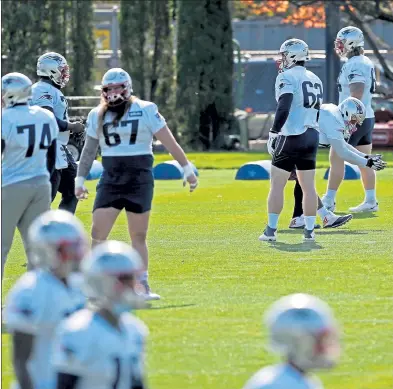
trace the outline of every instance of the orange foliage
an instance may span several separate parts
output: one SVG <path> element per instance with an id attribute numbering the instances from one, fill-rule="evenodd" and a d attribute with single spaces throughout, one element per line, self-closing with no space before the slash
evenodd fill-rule
<path id="1" fill-rule="evenodd" d="M 283 16 L 281 23 L 292 24 L 294 25 L 303 24 L 305 28 L 322 28 L 326 27 L 325 8 L 322 0 L 321 1 L 311 5 L 297 7 L 291 4 L 290 1 L 282 0 L 264 0 L 260 1 L 256 0 L 239 0 L 252 14 L 259 16 L 262 15 L 271 16 Z M 345 6 L 340 6 L 341 10 L 343 10 Z M 354 8 L 350 5 L 348 5 L 350 9 Z"/>

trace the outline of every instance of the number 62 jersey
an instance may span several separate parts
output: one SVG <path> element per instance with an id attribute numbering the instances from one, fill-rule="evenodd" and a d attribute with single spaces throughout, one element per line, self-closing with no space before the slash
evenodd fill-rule
<path id="1" fill-rule="evenodd" d="M 275 95 L 277 102 L 283 94 L 293 94 L 293 100 L 288 117 L 281 131 L 284 136 L 292 135 L 299 135 L 303 133 L 309 128 L 313 128 L 318 129 L 318 114 L 320 106 L 323 102 L 323 90 L 322 81 L 313 73 L 302 66 L 296 66 L 278 74 L 275 86 Z"/>
<path id="2" fill-rule="evenodd" d="M 99 140 L 102 157 L 113 157 L 128 156 L 147 155 L 152 154 L 152 145 L 153 135 L 166 125 L 166 121 L 158 111 L 157 106 L 151 102 L 135 99 L 129 109 L 123 116 L 116 127 L 112 124 L 116 114 L 110 111 L 106 113 L 102 128 L 99 128 L 99 106 L 95 108 L 89 113 L 87 121 L 87 135 L 91 137 Z"/>

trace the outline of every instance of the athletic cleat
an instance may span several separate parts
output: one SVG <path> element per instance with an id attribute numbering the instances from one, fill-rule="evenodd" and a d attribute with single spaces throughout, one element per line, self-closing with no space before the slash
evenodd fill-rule
<path id="1" fill-rule="evenodd" d="M 350 212 L 358 213 L 363 212 L 374 212 L 378 211 L 379 207 L 378 206 L 378 202 L 372 203 L 364 202 L 359 205 L 355 207 L 349 208 Z"/>
<path id="2" fill-rule="evenodd" d="M 160 295 L 153 293 L 152 293 L 149 285 L 147 281 L 141 281 L 140 283 L 143 288 L 145 289 L 144 292 L 141 292 L 140 295 L 141 296 L 147 301 L 155 300 L 159 300 L 161 299 Z"/>
<path id="3" fill-rule="evenodd" d="M 315 240 L 315 235 L 314 230 L 310 230 L 304 229 L 304 233 L 303 242 L 314 242 Z"/>
<path id="4" fill-rule="evenodd" d="M 305 226 L 305 222 L 303 214 L 302 216 L 293 218 L 290 223 L 289 228 L 296 229 L 303 229 Z M 315 224 L 314 228 L 317 229 L 321 228 L 322 227 L 318 224 Z"/>
<path id="5" fill-rule="evenodd" d="M 328 216 L 323 219 L 323 228 L 336 228 L 342 226 L 351 220 L 354 217 L 350 214 L 342 216 L 339 216 L 332 213 L 332 214 Z"/>
<path id="6" fill-rule="evenodd" d="M 260 241 L 271 241 L 273 242 L 277 240 L 277 236 L 276 229 L 273 229 L 268 226 L 267 225 L 263 233 L 259 238 Z"/>
<path id="7" fill-rule="evenodd" d="M 329 197 L 325 195 L 324 195 L 321 200 L 323 205 L 327 208 L 326 209 L 332 212 L 334 212 L 336 206 L 336 202 Z"/>

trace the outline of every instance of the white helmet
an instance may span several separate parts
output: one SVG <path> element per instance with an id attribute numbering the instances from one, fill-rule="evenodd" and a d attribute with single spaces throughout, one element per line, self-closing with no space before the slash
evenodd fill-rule
<path id="1" fill-rule="evenodd" d="M 309 49 L 307 44 L 302 40 L 293 38 L 295 39 L 290 39 L 285 41 L 281 46 L 279 52 L 281 55 L 281 59 L 277 60 L 276 63 L 280 73 L 294 66 L 298 62 L 305 61 L 309 61 Z"/>
<path id="2" fill-rule="evenodd" d="M 109 105 L 114 106 L 118 105 L 126 101 L 130 98 L 133 91 L 132 86 L 132 81 L 130 75 L 124 70 L 120 68 L 112 68 L 105 73 L 102 80 L 101 91 L 102 89 L 102 95 L 104 99 Z"/>
<path id="3" fill-rule="evenodd" d="M 352 133 L 356 131 L 358 127 L 362 124 L 365 118 L 365 114 L 366 110 L 364 105 L 361 101 L 356 98 L 352 97 L 348 97 L 348 98 L 342 101 L 338 106 L 345 123 L 344 136 L 345 139 L 349 139 Z"/>
<path id="4" fill-rule="evenodd" d="M 13 73 L 9 73 L 2 77 L 2 102 L 3 106 L 7 108 L 19 103 L 27 103 L 31 97 L 32 93 L 32 83 L 30 79 L 26 76 L 20 73 L 15 72 Z"/>
<path id="5" fill-rule="evenodd" d="M 35 266 L 51 271 L 61 278 L 68 276 L 70 272 L 79 270 L 80 263 L 86 252 L 88 245 L 88 239 L 82 223 L 72 213 L 62 210 L 51 210 L 44 213 L 34 220 L 29 229 L 28 236 L 28 241 L 32 254 L 32 261 Z"/>
<path id="6" fill-rule="evenodd" d="M 65 58 L 61 55 L 57 53 L 53 52 L 49 52 L 42 55 L 38 58 L 37 65 L 37 75 L 42 76 L 48 77 L 57 85 L 62 88 L 66 86 L 69 81 L 70 77 L 69 71 L 69 67 Z"/>
<path id="7" fill-rule="evenodd" d="M 117 315 L 129 311 L 134 308 L 140 308 L 144 306 L 142 297 L 137 294 L 134 288 L 137 275 L 143 270 L 142 260 L 138 252 L 129 245 L 125 243 L 116 241 L 106 241 L 94 247 L 90 253 L 83 259 L 81 268 L 84 275 L 86 295 L 91 298 L 95 305 L 99 307 L 108 309 Z"/>
<path id="8" fill-rule="evenodd" d="M 265 316 L 266 325 L 269 331 L 270 349 L 275 352 L 284 356 L 297 367 L 305 371 L 312 369 L 329 368 L 333 367 L 337 361 L 340 354 L 340 348 L 338 328 L 337 324 L 329 307 L 325 302 L 313 296 L 305 294 L 293 294 L 281 298 L 273 304 L 267 312 Z"/>
<path id="9" fill-rule="evenodd" d="M 358 47 L 364 48 L 364 39 L 363 32 L 359 28 L 352 26 L 347 26 L 349 27 L 342 28 L 337 34 L 335 41 L 335 50 L 337 54 L 341 57 L 345 57 L 352 51 Z"/>

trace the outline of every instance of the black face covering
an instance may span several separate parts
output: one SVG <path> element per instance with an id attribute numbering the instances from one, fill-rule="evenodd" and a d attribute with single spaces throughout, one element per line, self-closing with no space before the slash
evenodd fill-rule
<path id="1" fill-rule="evenodd" d="M 128 102 L 121 99 L 119 99 L 115 101 L 114 104 L 108 104 L 108 110 L 112 112 L 119 113 L 120 113 L 124 112 L 125 106 L 127 103 Z"/>

